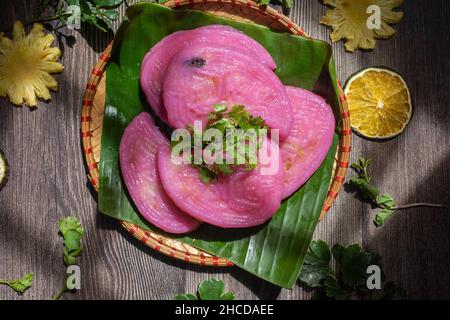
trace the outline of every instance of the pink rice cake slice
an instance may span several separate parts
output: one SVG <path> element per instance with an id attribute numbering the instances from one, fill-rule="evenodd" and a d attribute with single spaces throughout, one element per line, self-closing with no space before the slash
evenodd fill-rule
<path id="1" fill-rule="evenodd" d="M 165 147 L 169 145 L 168 139 L 162 134 L 156 126 L 152 117 L 147 113 L 143 112 L 134 119 L 126 129 L 122 137 L 119 151 L 121 172 L 126 186 L 131 197 L 138 210 L 145 219 L 154 225 L 163 230 L 170 233 L 180 234 L 189 232 L 195 230 L 201 223 L 180 210 L 167 195 L 163 188 L 158 174 L 156 160 L 157 152 L 160 147 Z"/>
<path id="2" fill-rule="evenodd" d="M 280 206 L 283 189 L 283 169 L 277 144 L 267 141 L 263 145 L 273 147 L 270 153 L 274 157 L 265 157 L 266 161 L 261 163 L 261 148 L 259 154 L 260 160 L 257 167 L 251 171 L 246 171 L 242 168 L 236 168 L 234 173 L 230 175 L 220 175 L 217 182 L 206 184 L 200 181 L 198 169 L 189 164 L 175 164 L 171 159 L 171 152 L 169 148 L 160 148 L 158 155 L 158 169 L 164 189 L 179 208 L 196 219 L 217 226 L 225 228 L 245 228 L 260 225 L 272 217 Z M 264 173 L 264 169 L 273 168 Z"/>
<path id="3" fill-rule="evenodd" d="M 284 187 L 283 198 L 287 198 L 302 186 L 314 173 L 319 167 L 324 160 L 332 143 L 335 127 L 335 120 L 332 109 L 323 98 L 307 90 L 291 87 L 286 87 L 287 92 L 292 104 L 293 120 L 293 125 L 289 136 L 281 145 L 280 149 L 285 172 L 284 179 Z"/>
<path id="4" fill-rule="evenodd" d="M 167 36 L 154 46 L 146 55 L 142 63 L 140 83 L 149 104 L 163 121 L 167 121 L 162 99 L 162 86 L 166 69 L 174 55 L 183 49 L 193 45 L 204 44 L 215 44 L 219 46 L 228 47 L 234 50 L 250 56 L 259 61 L 267 67 L 274 70 L 276 65 L 272 57 L 263 46 L 240 31 L 228 26 L 220 25 L 210 25 L 191 30 L 179 31 Z"/>
<path id="5" fill-rule="evenodd" d="M 195 120 L 201 121 L 205 124 L 214 104 L 225 103 L 229 105 L 243 105 L 254 116 L 261 116 L 271 129 L 278 129 L 280 140 L 286 139 L 289 134 L 292 122 L 291 105 L 284 86 L 274 72 L 254 59 L 239 52 L 218 46 L 194 45 L 179 52 L 173 59 L 168 68 L 163 87 L 163 97 L 168 119 L 170 125 L 176 128 L 182 128 L 193 124 Z"/>

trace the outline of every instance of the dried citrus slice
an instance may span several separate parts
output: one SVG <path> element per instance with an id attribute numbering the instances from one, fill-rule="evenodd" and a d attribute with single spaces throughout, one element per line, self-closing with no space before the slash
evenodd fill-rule
<path id="1" fill-rule="evenodd" d="M 8 179 L 8 174 L 9 168 L 8 163 L 5 156 L 4 155 L 3 151 L 0 149 L 0 191 L 5 186 Z"/>
<path id="2" fill-rule="evenodd" d="M 385 139 L 393 137 L 403 132 L 411 118 L 412 112 L 412 105 L 410 92 L 404 79 L 398 74 L 390 70 L 383 68 L 367 68 L 357 73 L 348 80 L 344 90 L 347 100 L 350 113 L 352 128 L 358 133 L 365 137 L 379 139 Z"/>

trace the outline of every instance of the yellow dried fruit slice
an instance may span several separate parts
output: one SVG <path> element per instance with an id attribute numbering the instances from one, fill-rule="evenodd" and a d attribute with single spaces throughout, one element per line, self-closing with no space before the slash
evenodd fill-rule
<path id="1" fill-rule="evenodd" d="M 352 128 L 358 133 L 365 137 L 377 139 L 384 139 L 391 138 L 398 135 L 404 131 L 411 118 L 413 108 L 412 107 L 411 96 L 407 85 L 403 78 L 395 72 L 384 68 L 367 68 L 357 73 L 348 80 L 344 89 L 348 104 Z"/>
<path id="2" fill-rule="evenodd" d="M 376 39 L 387 39 L 394 35 L 395 30 L 389 25 L 399 23 L 403 16 L 403 12 L 393 10 L 402 4 L 404 0 L 321 0 L 325 4 L 334 8 L 326 12 L 326 15 L 321 18 L 320 22 L 331 27 L 333 31 L 330 35 L 330 39 L 334 42 L 338 41 L 346 38 L 345 47 L 347 51 L 353 52 L 358 49 L 370 50 L 375 48 L 376 43 Z"/>
<path id="3" fill-rule="evenodd" d="M 5 185 L 8 179 L 8 174 L 9 168 L 8 163 L 4 154 L 2 150 L 0 148 L 0 192 Z"/>

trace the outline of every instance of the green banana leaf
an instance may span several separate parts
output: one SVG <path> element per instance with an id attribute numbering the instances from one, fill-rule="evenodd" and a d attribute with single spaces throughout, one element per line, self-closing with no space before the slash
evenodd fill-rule
<path id="1" fill-rule="evenodd" d="M 276 72 L 283 83 L 315 91 L 328 99 L 334 110 L 338 110 L 338 96 L 331 47 L 325 42 L 306 39 L 284 33 L 276 33 L 263 26 L 247 23 L 242 23 L 191 10 L 173 10 L 156 4 L 142 3 L 130 7 L 127 12 L 128 19 L 122 25 L 116 35 L 112 56 L 107 68 L 106 107 L 103 124 L 102 147 L 100 165 L 99 209 L 102 213 L 118 219 L 134 223 L 148 230 L 154 230 L 165 233 L 146 222 L 135 210 L 122 181 L 118 161 L 118 150 L 123 131 L 135 116 L 148 109 L 139 87 L 140 64 L 146 52 L 161 39 L 176 31 L 212 24 L 225 24 L 241 30 L 262 44 L 271 53 L 278 65 Z M 260 227 L 231 231 L 204 224 L 196 231 L 179 239 L 215 255 L 229 259 L 238 266 L 265 280 L 285 288 L 292 288 L 297 279 L 308 247 L 317 223 L 330 182 L 333 163 L 338 141 L 336 134 L 326 160 L 319 169 L 301 189 L 282 204 L 279 210 L 269 222 Z"/>

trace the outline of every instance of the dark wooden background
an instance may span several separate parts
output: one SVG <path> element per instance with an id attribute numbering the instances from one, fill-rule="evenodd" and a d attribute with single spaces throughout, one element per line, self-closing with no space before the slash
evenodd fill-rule
<path id="1" fill-rule="evenodd" d="M 65 271 L 61 259 L 62 243 L 57 234 L 57 220 L 63 216 L 74 215 L 80 218 L 86 229 L 85 250 L 81 258 L 82 288 L 78 293 L 66 295 L 66 299 L 170 299 L 177 293 L 194 292 L 198 283 L 208 277 L 223 279 L 228 289 L 233 290 L 238 298 L 308 299 L 310 294 L 297 287 L 293 290 L 281 290 L 236 268 L 222 269 L 199 267 L 172 260 L 143 246 L 119 227 L 118 222 L 98 214 L 95 197 L 88 188 L 80 141 L 80 119 L 82 95 L 91 69 L 101 51 L 112 38 L 112 34 L 103 34 L 90 30 L 79 32 L 62 30 L 69 38 L 60 38 L 65 71 L 57 77 L 60 87 L 49 104 L 40 102 L 37 110 L 14 107 L 4 99 L 0 99 L 0 148 L 6 152 L 11 165 L 11 174 L 8 185 L 0 193 L 0 278 L 14 278 L 33 271 L 37 277 L 33 286 L 22 298 L 4 286 L 0 286 L 0 299 L 47 299 L 57 292 L 62 284 Z M 409 0 L 401 7 L 405 14 L 393 39 L 379 42 L 375 51 L 350 54 L 344 51 L 342 42 L 333 44 L 339 77 L 342 82 L 361 68 L 380 65 L 392 68 L 403 75 L 410 87 L 415 109 L 412 121 L 404 134 L 387 142 L 372 142 L 354 136 L 352 157 L 364 156 L 374 159 L 373 169 L 375 182 L 382 190 L 392 193 L 401 204 L 419 201 L 450 204 L 450 0 Z M 416 209 L 399 213 L 382 228 L 375 228 L 371 222 L 374 212 L 365 204 L 343 191 L 325 220 L 319 224 L 315 236 L 331 243 L 351 244 L 358 243 L 381 254 L 388 279 L 395 280 L 405 288 L 409 298 L 450 298 L 450 210 Z M 328 41 L 330 30 L 318 23 L 326 8 L 317 0 L 296 1 L 290 16 L 314 37 Z M 17 19 L 28 21 L 35 12 L 35 1 L 21 0 L 0 0 L 0 30 L 9 27 Z"/>

